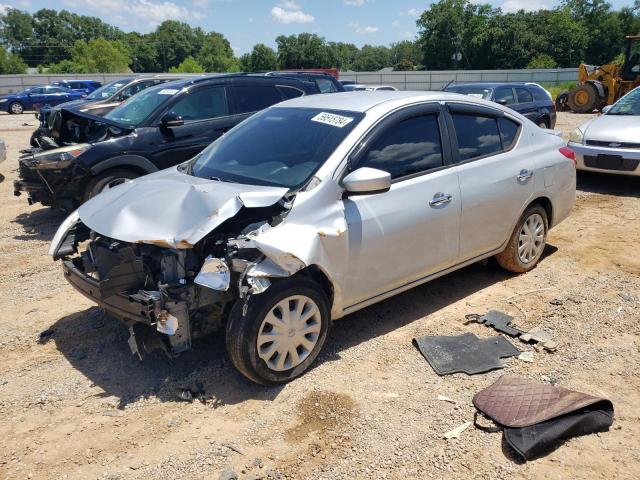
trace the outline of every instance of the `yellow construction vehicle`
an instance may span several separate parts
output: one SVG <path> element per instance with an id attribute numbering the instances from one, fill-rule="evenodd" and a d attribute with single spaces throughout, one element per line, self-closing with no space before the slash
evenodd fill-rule
<path id="1" fill-rule="evenodd" d="M 570 110 L 579 113 L 588 113 L 613 103 L 622 96 L 640 84 L 640 35 L 625 36 L 625 53 L 623 66 L 613 63 L 600 66 L 580 64 L 578 74 L 579 84 L 569 91 L 560 94 L 556 100 L 557 108 L 561 110 L 568 106 Z"/>

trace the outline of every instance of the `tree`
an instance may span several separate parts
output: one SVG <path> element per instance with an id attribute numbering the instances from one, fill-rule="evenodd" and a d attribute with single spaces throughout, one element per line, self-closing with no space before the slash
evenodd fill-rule
<path id="1" fill-rule="evenodd" d="M 5 49 L 0 47 L 0 74 L 24 74 L 27 70 L 27 66 L 25 62 L 17 55 L 12 53 L 8 53 Z"/>
<path id="2" fill-rule="evenodd" d="M 71 60 L 63 60 L 55 64 L 50 65 L 47 70 L 47 73 L 56 74 L 68 74 L 87 73 L 91 73 L 86 66 L 77 63 Z M 42 66 L 38 66 L 39 73 L 41 74 Z"/>
<path id="3" fill-rule="evenodd" d="M 391 57 L 391 53 L 388 47 L 380 46 L 364 45 L 357 56 L 354 67 L 358 71 L 376 71 L 389 66 L 392 64 Z"/>
<path id="4" fill-rule="evenodd" d="M 130 67 L 133 72 L 159 72 L 163 70 L 159 60 L 160 55 L 155 40 L 154 33 L 144 34 L 144 35 L 137 32 L 132 32 L 125 34 L 122 40 L 128 47 L 131 53 L 131 62 Z"/>
<path id="5" fill-rule="evenodd" d="M 120 41 L 110 41 L 100 38 L 87 42 L 80 40 L 74 43 L 72 58 L 71 60 L 65 60 L 49 66 L 51 73 L 120 73 L 128 71 L 128 67 L 130 60 L 128 49 Z"/>
<path id="6" fill-rule="evenodd" d="M 208 72 L 222 72 L 237 71 L 239 67 L 237 60 L 234 55 L 230 43 L 222 34 L 215 32 L 210 32 L 204 39 L 203 45 L 195 59 Z"/>
<path id="7" fill-rule="evenodd" d="M 557 64 L 555 60 L 549 55 L 545 54 L 538 54 L 530 60 L 526 67 L 528 69 L 549 69 L 556 68 Z"/>
<path id="8" fill-rule="evenodd" d="M 240 66 L 241 70 L 254 72 L 257 71 L 265 71 L 276 70 L 278 67 L 276 52 L 269 47 L 263 44 L 256 44 L 253 48 L 251 53 L 243 55 L 240 61 Z"/>
<path id="9" fill-rule="evenodd" d="M 332 59 L 327 45 L 325 39 L 315 34 L 307 33 L 300 33 L 302 34 L 286 36 L 282 35 L 277 37 L 276 41 L 278 49 L 277 57 L 280 68 L 287 69 L 316 68 L 330 68 Z"/>
<path id="10" fill-rule="evenodd" d="M 171 67 L 169 70 L 170 73 L 204 73 L 205 71 L 204 69 L 193 57 L 189 56 L 177 67 Z"/>
<path id="11" fill-rule="evenodd" d="M 412 70 L 421 64 L 422 60 L 422 52 L 418 43 L 408 40 L 404 40 L 404 41 L 393 43 L 390 50 L 391 60 L 395 70 Z"/>
<path id="12" fill-rule="evenodd" d="M 342 70 L 352 70 L 355 66 L 355 62 L 360 50 L 356 45 L 350 43 L 336 42 L 329 42 L 327 46 L 330 59 L 330 63 L 332 67 Z"/>
<path id="13" fill-rule="evenodd" d="M 187 23 L 170 20 L 166 20 L 159 25 L 153 35 L 151 40 L 155 43 L 158 53 L 158 62 L 162 71 L 166 71 L 171 67 L 176 67 L 185 60 L 189 55 L 198 58 L 197 54 L 202 46 L 204 34 L 201 29 L 193 29 Z M 206 67 L 204 63 L 199 60 L 202 65 Z"/>

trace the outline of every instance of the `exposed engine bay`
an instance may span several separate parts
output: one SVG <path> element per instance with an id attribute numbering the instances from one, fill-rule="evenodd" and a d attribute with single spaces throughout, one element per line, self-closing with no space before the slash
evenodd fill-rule
<path id="1" fill-rule="evenodd" d="M 269 287 L 271 280 L 260 273 L 256 267 L 267 268 L 271 277 L 290 275 L 271 262 L 257 249 L 243 247 L 244 242 L 263 229 L 271 228 L 281 223 L 291 207 L 292 197 L 283 197 L 281 201 L 267 207 L 243 208 L 191 248 L 176 249 L 159 241 L 155 244 L 120 241 L 98 234 L 79 221 L 69 229 L 56 250 L 53 258 L 62 259 L 65 276 L 75 288 L 125 323 L 130 329 L 129 344 L 133 353 L 142 358 L 146 352 L 160 348 L 172 356 L 191 348 L 192 339 L 204 336 L 221 328 L 230 309 L 236 301 L 246 301 L 249 295 L 260 293 Z"/>

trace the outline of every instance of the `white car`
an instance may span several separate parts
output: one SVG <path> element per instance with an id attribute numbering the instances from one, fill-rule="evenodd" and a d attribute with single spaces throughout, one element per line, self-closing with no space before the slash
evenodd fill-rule
<path id="1" fill-rule="evenodd" d="M 239 371 L 255 382 L 275 385 L 299 376 L 310 367 L 325 342 L 331 322 L 398 293 L 493 255 L 501 266 L 512 272 L 527 272 L 542 258 L 548 230 L 569 216 L 575 197 L 575 163 L 573 154 L 558 137 L 539 128 L 522 115 L 495 103 L 451 93 L 373 92 L 369 95 L 354 93 L 306 96 L 284 102 L 251 116 L 186 163 L 114 187 L 89 200 L 66 219 L 52 240 L 50 255 L 62 261 L 65 277 L 76 289 L 130 326 L 130 348 L 140 356 L 155 342 L 174 354 L 189 349 L 193 338 L 224 327 L 228 354 Z"/>
<path id="2" fill-rule="evenodd" d="M 385 85 L 374 85 L 356 84 L 351 85 L 345 85 L 344 87 L 346 91 L 367 91 L 371 92 L 376 91 L 397 91 L 396 87 Z"/>
<path id="3" fill-rule="evenodd" d="M 603 108 L 603 115 L 594 118 L 581 125 L 570 134 L 569 147 L 577 153 L 577 168 L 581 170 L 614 174 L 640 176 L 640 86 L 625 95 L 614 104 Z"/>

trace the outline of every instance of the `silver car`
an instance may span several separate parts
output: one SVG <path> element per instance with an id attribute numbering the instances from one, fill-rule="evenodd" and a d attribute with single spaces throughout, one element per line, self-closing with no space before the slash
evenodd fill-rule
<path id="1" fill-rule="evenodd" d="M 581 170 L 616 174 L 640 176 L 640 87 L 633 90 L 612 105 L 603 109 L 604 114 L 585 123 L 570 133 L 569 147 L 576 152 L 577 168 Z"/>
<path id="2" fill-rule="evenodd" d="M 506 270 L 526 273 L 542 258 L 548 230 L 569 216 L 575 197 L 575 166 L 572 153 L 552 131 L 544 131 L 514 111 L 490 102 L 450 93 L 374 92 L 302 97 L 279 104 L 249 118 L 187 163 L 122 184 L 91 199 L 66 219 L 52 241 L 50 255 L 61 260 L 65 277 L 75 288 L 130 326 L 130 348 L 140 356 L 155 345 L 174 355 L 190 348 L 192 339 L 225 328 L 227 351 L 238 370 L 255 382 L 272 385 L 293 379 L 309 368 L 323 346 L 332 321 L 452 271 L 493 255 Z"/>

